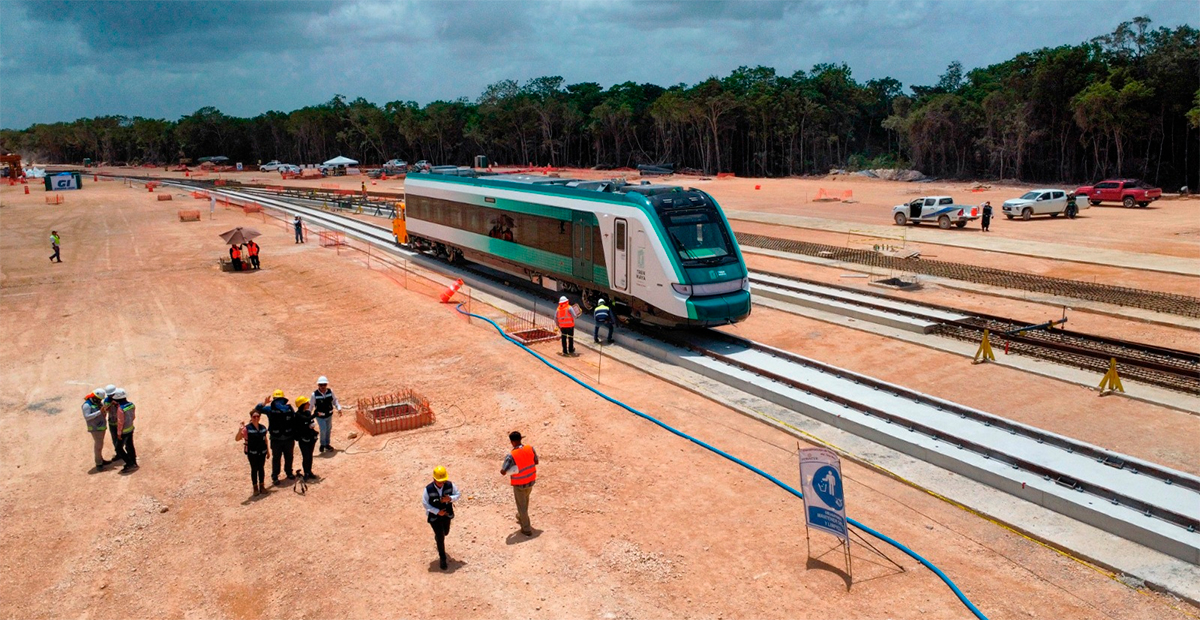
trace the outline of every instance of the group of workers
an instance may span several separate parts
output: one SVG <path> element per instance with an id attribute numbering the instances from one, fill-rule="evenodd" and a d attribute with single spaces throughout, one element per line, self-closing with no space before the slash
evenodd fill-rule
<path id="1" fill-rule="evenodd" d="M 531 493 L 537 477 L 538 455 L 532 446 L 524 445 L 521 432 L 513 431 L 508 436 L 512 448 L 502 463 L 500 474 L 509 477 L 516 507 L 516 519 L 524 536 L 534 535 L 528 512 Z M 462 489 L 449 480 L 447 468 L 440 465 L 433 468 L 433 481 L 426 486 L 422 494 L 422 505 L 426 512 L 427 521 L 433 530 L 441 569 L 445 570 L 448 566 L 445 543 L 454 515 L 454 503 L 461 497 Z"/>
<path id="2" fill-rule="evenodd" d="M 281 484 L 280 473 L 284 474 L 289 481 L 301 476 L 307 481 L 319 478 L 312 471 L 314 449 L 319 445 L 320 453 L 334 450 L 331 444 L 332 418 L 335 411 L 340 414 L 341 406 L 326 377 L 321 375 L 311 396 L 299 396 L 292 406 L 281 389 L 277 389 L 250 412 L 249 423 L 239 423 L 235 441 L 244 442 L 244 451 L 249 462 L 254 496 L 269 493 L 265 484 L 265 461 L 270 455 L 272 464 L 272 480 L 274 485 Z M 298 446 L 301 454 L 301 469 L 293 470 L 294 450 Z M 267 415 L 268 425 L 262 423 L 263 414 Z"/>
<path id="3" fill-rule="evenodd" d="M 571 304 L 567 297 L 561 296 L 555 315 L 556 324 L 559 330 L 563 356 L 570 357 L 578 357 L 574 344 L 574 330 L 577 311 Z M 594 342 L 601 345 L 600 333 L 601 327 L 607 327 L 606 344 L 614 343 L 613 334 L 616 320 L 614 314 L 603 298 L 600 298 L 594 310 Z"/>
<path id="4" fill-rule="evenodd" d="M 103 388 L 97 388 L 86 396 L 81 409 L 88 429 L 93 439 L 94 460 L 97 471 L 104 471 L 107 466 L 117 460 L 123 461 L 124 465 L 121 471 L 127 473 L 138 469 L 137 458 L 134 440 L 136 409 L 133 403 L 129 401 L 125 390 L 111 384 Z M 103 457 L 104 439 L 106 428 L 110 433 L 114 450 L 114 457 L 110 460 Z"/>
<path id="5" fill-rule="evenodd" d="M 252 240 L 248 240 L 246 243 L 240 246 L 236 244 L 231 245 L 229 250 L 231 263 L 234 270 L 239 271 L 246 269 L 256 270 L 260 269 L 260 263 L 259 258 L 260 250 L 260 246 Z M 248 267 L 242 262 L 243 254 L 247 257 L 249 263 Z"/>

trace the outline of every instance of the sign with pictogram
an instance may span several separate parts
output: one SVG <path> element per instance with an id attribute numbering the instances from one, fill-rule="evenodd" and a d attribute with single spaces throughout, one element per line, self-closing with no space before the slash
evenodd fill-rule
<path id="1" fill-rule="evenodd" d="M 843 484 L 840 469 L 840 460 L 836 453 L 826 448 L 810 448 L 800 450 L 800 471 L 806 523 L 809 527 L 824 531 L 848 543 L 848 535 Z"/>

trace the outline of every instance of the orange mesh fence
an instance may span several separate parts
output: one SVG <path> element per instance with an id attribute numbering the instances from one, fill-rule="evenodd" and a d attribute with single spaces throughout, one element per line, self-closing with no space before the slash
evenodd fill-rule
<path id="1" fill-rule="evenodd" d="M 410 430 L 433 424 L 436 419 L 427 399 L 411 390 L 405 389 L 397 393 L 360 399 L 357 401 L 356 416 L 359 426 L 372 435 L 378 435 L 383 433 Z"/>

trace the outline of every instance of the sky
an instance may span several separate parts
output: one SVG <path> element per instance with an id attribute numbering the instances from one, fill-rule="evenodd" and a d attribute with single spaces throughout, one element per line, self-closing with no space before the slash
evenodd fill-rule
<path id="1" fill-rule="evenodd" d="M 1154 27 L 1198 23 L 1200 12 L 1194 0 L 916 0 L 694 1 L 610 0 L 461 2 L 429 0 L 350 1 L 56 2 L 32 0 L 4 0 L 0 22 L 0 127 L 13 128 L 110 114 L 175 119 L 211 105 L 230 115 L 248 117 L 272 110 L 287 112 L 330 100 L 336 94 L 377 102 L 477 99 L 487 85 L 503 79 L 527 80 L 548 75 L 562 76 L 567 83 L 596 82 L 605 87 L 628 81 L 666 86 L 725 76 L 739 66 L 768 65 L 784 76 L 820 63 L 847 63 L 858 81 L 891 76 L 907 86 L 934 84 L 951 61 L 960 61 L 967 70 L 1007 60 L 1019 52 L 1085 41 L 1141 14 L 1151 17 Z"/>

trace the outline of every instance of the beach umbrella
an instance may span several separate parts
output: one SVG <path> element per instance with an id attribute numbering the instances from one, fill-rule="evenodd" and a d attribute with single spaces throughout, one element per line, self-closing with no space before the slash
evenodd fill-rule
<path id="1" fill-rule="evenodd" d="M 225 242 L 231 245 L 241 245 L 252 239 L 261 235 L 260 231 L 250 228 L 237 227 L 237 228 L 224 232 L 219 235 Z"/>

